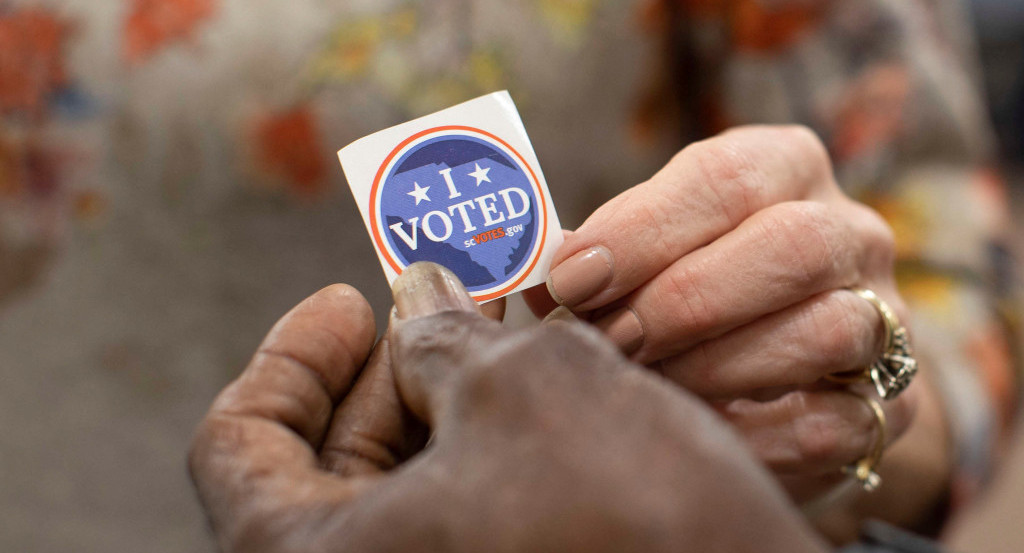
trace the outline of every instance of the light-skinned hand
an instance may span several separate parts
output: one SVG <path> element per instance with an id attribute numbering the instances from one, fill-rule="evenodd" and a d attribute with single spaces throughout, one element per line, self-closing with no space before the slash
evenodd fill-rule
<path id="1" fill-rule="evenodd" d="M 812 132 L 802 127 L 742 127 L 688 146 L 647 182 L 631 188 L 602 206 L 568 237 L 555 256 L 547 289 L 532 289 L 527 300 L 540 316 L 554 305 L 548 292 L 560 303 L 593 322 L 635 362 L 647 365 L 678 385 L 710 401 L 736 427 L 763 462 L 777 473 L 798 502 L 817 497 L 844 478 L 839 469 L 867 455 L 878 433 L 871 409 L 860 399 L 821 379 L 829 374 L 863 369 L 880 355 L 884 340 L 882 320 L 872 305 L 846 288 L 872 288 L 907 322 L 909 317 L 896 289 L 893 272 L 895 252 L 891 230 L 877 213 L 845 196 L 836 183 L 826 148 Z M 901 436 L 912 421 L 917 385 L 898 398 L 884 403 L 891 442 Z"/>

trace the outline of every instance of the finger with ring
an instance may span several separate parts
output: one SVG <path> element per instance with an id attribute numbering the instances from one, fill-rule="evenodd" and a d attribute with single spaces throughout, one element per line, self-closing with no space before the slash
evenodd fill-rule
<path id="1" fill-rule="evenodd" d="M 900 322 L 893 309 L 872 290 L 864 288 L 852 288 L 852 292 L 872 305 L 881 317 L 884 328 L 884 344 L 882 354 L 862 371 L 853 373 L 843 372 L 826 376 L 828 380 L 841 383 L 851 383 L 863 380 L 870 380 L 881 398 L 888 400 L 895 398 L 907 388 L 917 372 L 917 361 L 913 355 L 913 349 L 910 343 L 907 329 Z"/>

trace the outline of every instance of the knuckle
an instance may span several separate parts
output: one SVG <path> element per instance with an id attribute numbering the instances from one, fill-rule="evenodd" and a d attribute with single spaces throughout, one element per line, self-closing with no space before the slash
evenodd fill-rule
<path id="1" fill-rule="evenodd" d="M 838 193 L 839 189 L 833 175 L 833 167 L 828 149 L 815 131 L 805 125 L 781 125 L 779 126 L 753 127 L 749 132 L 760 133 L 756 141 L 756 148 L 765 151 L 773 161 L 772 165 L 784 172 L 786 180 L 796 184 L 803 190 L 824 185 Z"/>
<path id="2" fill-rule="evenodd" d="M 461 341 L 457 337 L 458 329 L 444 321 L 437 321 L 432 324 L 428 321 L 421 320 L 406 324 L 415 325 L 404 327 L 400 333 L 399 343 L 405 352 L 417 355 L 428 355 L 446 353 Z"/>
<path id="3" fill-rule="evenodd" d="M 466 361 L 457 373 L 453 375 L 457 395 L 473 403 L 490 404 L 500 397 L 511 394 L 529 393 L 520 383 L 530 379 L 532 375 L 545 372 L 551 365 L 550 355 L 547 350 L 550 343 L 557 340 L 555 328 L 546 328 L 542 334 L 538 328 L 535 332 L 523 331 L 499 334 L 491 336 L 483 347 L 473 347 L 473 354 L 465 356 Z"/>
<path id="4" fill-rule="evenodd" d="M 884 251 L 889 252 L 895 252 L 896 246 L 896 240 L 894 231 L 890 224 L 877 212 L 867 207 L 868 221 L 868 234 L 872 241 L 871 245 Z"/>
<path id="5" fill-rule="evenodd" d="M 864 223 L 861 231 L 864 237 L 864 246 L 869 260 L 875 265 L 885 270 L 890 270 L 896 259 L 896 238 L 893 229 L 881 215 L 867 206 L 862 206 L 863 218 Z"/>
<path id="6" fill-rule="evenodd" d="M 235 512 L 223 512 L 222 507 L 231 500 L 223 495 L 222 484 L 217 479 L 236 472 L 241 473 L 246 468 L 234 460 L 239 450 L 250 446 L 257 438 L 229 419 L 211 413 L 200 423 L 190 444 L 187 459 L 188 473 L 197 491 L 200 501 L 208 510 L 213 531 L 224 551 L 240 551 L 253 552 L 270 551 L 281 552 L 290 550 L 283 547 L 282 540 L 283 530 L 281 512 L 268 504 L 259 509 L 242 509 Z"/>
<path id="7" fill-rule="evenodd" d="M 242 448 L 245 440 L 244 436 L 236 427 L 213 415 L 209 415 L 199 424 L 191 441 L 187 455 L 187 467 L 191 478 L 196 484 L 200 484 L 199 479 L 204 468 L 221 456 L 229 456 L 234 452 Z"/>
<path id="8" fill-rule="evenodd" d="M 544 409 L 538 386 L 551 379 L 540 369 L 561 370 L 565 367 L 555 366 L 533 355 L 524 356 L 522 352 L 502 347 L 477 359 L 477 362 L 454 375 L 451 391 L 451 407 L 468 419 L 489 421 L 496 428 L 519 430 L 526 428 L 534 414 Z M 509 413 L 515 413 L 516 417 L 509 417 Z"/>
<path id="9" fill-rule="evenodd" d="M 495 419 L 506 420 L 509 413 L 516 413 L 519 420 L 550 410 L 553 404 L 562 404 L 578 389 L 596 381 L 625 362 L 615 348 L 596 331 L 581 324 L 552 324 L 510 334 L 490 344 L 486 351 L 480 353 L 472 364 L 455 378 L 454 397 L 467 412 L 477 416 L 493 415 Z"/>
<path id="10" fill-rule="evenodd" d="M 806 463 L 814 465 L 827 464 L 835 461 L 842 448 L 844 430 L 842 422 L 837 417 L 818 412 L 813 409 L 813 401 L 808 394 L 802 393 L 793 394 L 793 429 L 796 448 L 799 456 Z"/>
<path id="11" fill-rule="evenodd" d="M 826 146 L 815 132 L 808 127 L 800 125 L 787 125 L 771 129 L 777 134 L 771 138 L 771 144 L 778 145 L 775 151 L 790 172 L 789 178 L 796 182 L 802 183 L 804 188 L 824 186 L 835 193 L 840 193 L 838 185 L 835 181 L 830 156 Z"/>
<path id="12" fill-rule="evenodd" d="M 683 155 L 698 171 L 704 184 L 700 189 L 711 196 L 706 205 L 712 205 L 721 211 L 722 216 L 733 226 L 760 207 L 767 181 L 744 141 L 729 135 L 725 135 L 692 144 L 683 150 Z"/>
<path id="13" fill-rule="evenodd" d="M 803 423 L 797 426 L 803 430 L 799 433 L 798 451 L 802 461 L 807 464 L 816 465 L 828 463 L 834 459 L 839 446 L 837 435 L 834 427 L 821 424 L 813 424 Z"/>
<path id="14" fill-rule="evenodd" d="M 479 325 L 481 318 L 465 313 L 449 312 L 431 316 L 404 321 L 394 335 L 396 344 L 405 356 L 439 356 L 446 357 L 461 351 L 473 341 L 467 339 Z"/>
<path id="15" fill-rule="evenodd" d="M 666 378 L 695 393 L 704 396 L 725 396 L 733 392 L 736 387 L 735 383 L 723 378 L 723 371 L 715 370 L 722 365 L 721 361 L 722 355 L 713 342 L 701 342 L 689 350 L 673 358 L 661 360 L 658 365 L 662 373 Z"/>
<path id="16" fill-rule="evenodd" d="M 760 232 L 766 248 L 777 258 L 781 265 L 792 270 L 795 283 L 802 288 L 821 289 L 838 275 L 850 275 L 856 268 L 845 251 L 848 246 L 848 235 L 837 222 L 835 214 L 829 206 L 816 202 L 790 202 L 776 205 L 761 221 Z"/>
<path id="17" fill-rule="evenodd" d="M 713 306 L 709 297 L 703 291 L 698 268 L 680 267 L 676 270 L 666 271 L 660 296 L 657 303 L 666 306 L 674 306 L 666 310 L 665 315 L 669 320 L 665 328 L 671 328 L 686 332 L 697 332 L 711 327 L 716 319 Z"/>
<path id="18" fill-rule="evenodd" d="M 502 370 L 503 366 L 499 365 L 482 370 L 472 370 L 464 371 L 457 379 L 454 389 L 454 398 L 470 412 L 477 412 L 488 407 L 493 408 L 497 407 L 502 398 L 508 390 L 507 386 L 510 382 L 507 376 L 508 371 Z"/>
<path id="19" fill-rule="evenodd" d="M 680 157 L 686 162 L 694 164 L 710 181 L 729 181 L 738 179 L 755 170 L 754 164 L 742 148 L 742 142 L 727 135 L 696 142 L 683 149 L 680 153 Z"/>
<path id="20" fill-rule="evenodd" d="M 634 204 L 630 209 L 623 212 L 629 219 L 624 227 L 634 229 L 639 235 L 636 243 L 650 244 L 648 250 L 665 255 L 670 255 L 677 251 L 678 246 L 669 242 L 670 234 L 663 231 L 668 225 L 675 225 L 677 216 L 682 210 L 669 209 L 676 203 L 664 199 L 645 196 Z"/>
<path id="21" fill-rule="evenodd" d="M 831 160 L 826 146 L 817 133 L 809 127 L 804 125 L 788 125 L 781 128 L 779 132 L 783 133 L 782 142 L 791 145 L 798 159 L 805 164 L 810 164 L 812 169 L 817 172 L 831 174 Z"/>
<path id="22" fill-rule="evenodd" d="M 875 344 L 874 336 L 869 332 L 873 327 L 857 315 L 863 311 L 856 302 L 861 299 L 849 293 L 833 293 L 813 311 L 811 330 L 819 337 L 816 347 L 821 365 L 831 371 L 850 368 L 866 357 L 868 347 Z"/>

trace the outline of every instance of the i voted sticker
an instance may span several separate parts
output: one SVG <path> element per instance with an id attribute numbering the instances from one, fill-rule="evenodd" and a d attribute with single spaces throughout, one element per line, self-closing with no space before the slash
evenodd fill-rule
<path id="1" fill-rule="evenodd" d="M 420 261 L 431 261 L 448 267 L 460 278 L 472 296 L 481 303 L 545 282 L 552 252 L 562 243 L 560 227 L 544 178 L 520 118 L 508 93 L 502 91 L 372 135 L 341 150 L 338 154 L 389 282 L 398 276 L 408 265 Z"/>

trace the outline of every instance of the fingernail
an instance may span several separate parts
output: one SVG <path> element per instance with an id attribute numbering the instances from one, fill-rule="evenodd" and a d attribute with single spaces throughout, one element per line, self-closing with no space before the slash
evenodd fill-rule
<path id="1" fill-rule="evenodd" d="M 461 311 L 480 312 L 477 303 L 471 298 L 458 278 L 448 268 L 429 262 L 417 262 L 407 267 L 391 286 L 398 318 L 403 320 L 428 316 L 447 311 Z"/>
<path id="2" fill-rule="evenodd" d="M 568 322 L 580 322 L 579 318 L 569 309 L 563 306 L 560 306 L 553 310 L 543 319 L 542 323 L 549 323 L 557 321 Z"/>
<path id="3" fill-rule="evenodd" d="M 547 287 L 552 296 L 559 304 L 571 308 L 581 304 L 603 290 L 612 281 L 613 271 L 612 253 L 600 245 L 577 253 L 556 266 L 551 272 L 547 281 Z"/>
<path id="4" fill-rule="evenodd" d="M 627 356 L 637 351 L 644 344 L 645 332 L 642 323 L 631 307 L 623 307 L 603 317 L 593 324 Z"/>

